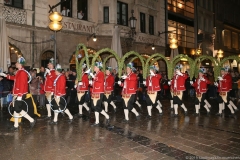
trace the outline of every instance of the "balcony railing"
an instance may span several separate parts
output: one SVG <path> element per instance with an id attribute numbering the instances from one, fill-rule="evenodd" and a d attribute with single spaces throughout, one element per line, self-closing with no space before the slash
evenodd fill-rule
<path id="1" fill-rule="evenodd" d="M 20 9 L 12 7 L 4 6 L 3 9 L 3 16 L 7 22 L 9 22 L 21 24 L 26 24 L 27 22 L 27 14 L 26 10 L 22 9 Z"/>

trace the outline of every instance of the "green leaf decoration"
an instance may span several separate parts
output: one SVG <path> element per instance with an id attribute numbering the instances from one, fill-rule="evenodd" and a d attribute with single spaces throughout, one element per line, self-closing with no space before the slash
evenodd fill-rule
<path id="1" fill-rule="evenodd" d="M 143 76 L 146 80 L 147 75 L 149 68 L 148 70 L 149 66 L 149 62 L 153 59 L 158 58 L 158 57 L 163 59 L 166 63 L 168 70 L 170 66 L 169 62 L 163 54 L 159 53 L 156 53 L 154 54 L 149 57 L 148 58 L 146 62 L 145 67 L 143 71 Z"/>
<path id="2" fill-rule="evenodd" d="M 105 52 L 108 52 L 114 56 L 117 62 L 117 64 L 119 65 L 121 60 L 120 59 L 117 53 L 113 50 L 109 48 L 106 48 L 102 49 L 97 52 L 96 53 L 93 58 L 92 61 L 92 70 L 96 61 L 97 57 L 99 57 L 99 55 Z M 121 77 L 120 72 L 121 74 L 121 68 L 118 66 L 118 69 L 119 77 Z"/>
<path id="3" fill-rule="evenodd" d="M 109 59 L 114 57 L 114 55 L 110 55 L 104 59 L 103 64 L 103 72 L 105 72 L 106 68 L 106 63 Z"/>
<path id="4" fill-rule="evenodd" d="M 134 55 L 139 58 L 142 64 L 142 68 L 144 68 L 144 66 L 145 66 L 143 57 L 138 53 L 134 51 L 129 51 L 131 52 L 128 52 L 121 58 L 119 68 L 119 79 L 121 77 L 122 73 L 122 69 L 125 69 L 124 66 L 125 68 L 125 64 L 124 63 L 126 58 L 132 55 Z"/>
<path id="5" fill-rule="evenodd" d="M 202 61 L 207 59 L 210 60 L 211 60 L 211 61 L 214 65 L 213 69 L 214 73 L 214 77 L 216 81 L 219 73 L 218 71 L 219 63 L 219 61 L 217 59 L 211 56 L 207 55 L 202 55 L 198 57 L 195 59 L 195 60 L 193 65 L 195 69 L 194 69 L 195 71 L 194 72 L 195 78 L 198 77 L 199 68 L 202 66 L 200 66 Z"/>

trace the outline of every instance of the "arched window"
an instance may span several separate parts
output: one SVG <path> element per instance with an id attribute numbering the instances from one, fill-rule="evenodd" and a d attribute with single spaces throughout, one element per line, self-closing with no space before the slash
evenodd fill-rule
<path id="1" fill-rule="evenodd" d="M 46 51 L 41 55 L 41 66 L 45 67 L 46 69 L 48 62 L 49 64 L 49 60 L 54 57 L 54 52 L 50 50 Z"/>

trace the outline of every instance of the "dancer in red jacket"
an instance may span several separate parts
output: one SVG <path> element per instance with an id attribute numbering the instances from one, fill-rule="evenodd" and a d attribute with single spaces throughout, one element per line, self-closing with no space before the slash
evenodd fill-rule
<path id="1" fill-rule="evenodd" d="M 96 62 L 94 67 L 95 75 L 92 73 L 90 73 L 90 75 L 93 79 L 93 81 L 90 81 L 90 85 L 92 85 L 92 90 L 91 99 L 92 97 L 91 104 L 92 108 L 94 108 L 95 114 L 95 123 L 91 125 L 93 126 L 99 126 L 99 113 L 100 113 L 105 116 L 106 120 L 106 124 L 109 125 L 110 119 L 109 115 L 103 110 L 102 111 L 101 105 L 103 100 L 104 92 L 104 74 L 101 70 L 102 68 L 102 63 L 100 62 Z"/>
<path id="2" fill-rule="evenodd" d="M 190 80 L 190 84 L 194 87 L 196 92 L 195 105 L 195 111 L 196 111 L 195 115 L 199 116 L 199 110 L 202 104 L 203 106 L 204 104 L 204 107 L 207 111 L 208 116 L 209 115 L 211 106 L 208 102 L 206 98 L 207 86 L 209 83 L 210 85 L 210 81 L 204 76 L 205 68 L 200 68 L 199 71 L 199 75 L 195 82 L 191 81 Z"/>
<path id="3" fill-rule="evenodd" d="M 56 79 L 56 76 L 54 68 L 54 64 L 55 62 L 53 58 L 52 57 L 49 61 L 48 66 L 48 70 L 46 67 L 45 76 L 44 90 L 46 93 L 45 92 L 46 98 L 46 106 L 48 114 L 46 118 L 47 119 L 51 119 L 51 107 L 49 102 L 50 102 L 53 96 L 54 88 L 53 84 L 55 79 Z"/>
<path id="4" fill-rule="evenodd" d="M 89 83 L 88 75 L 89 74 L 85 73 L 86 68 L 86 64 L 83 64 L 82 67 L 82 79 L 81 81 L 77 83 L 76 88 L 77 86 L 77 93 L 79 110 L 78 117 L 82 118 L 82 108 L 85 107 L 85 108 L 88 112 L 90 115 L 90 109 L 87 105 L 87 101 L 86 103 L 85 100 L 87 95 Z"/>
<path id="5" fill-rule="evenodd" d="M 116 106 L 112 100 L 113 98 L 113 88 L 115 83 L 115 79 L 113 75 L 111 73 L 112 69 L 111 67 L 107 67 L 106 70 L 105 76 L 104 89 L 105 90 L 104 94 L 105 92 L 104 97 L 104 101 L 105 111 L 108 112 L 108 105 L 111 104 L 113 106 L 115 114 L 116 112 Z"/>
<path id="6" fill-rule="evenodd" d="M 187 112 L 187 109 L 183 103 L 182 101 L 183 91 L 185 91 L 185 80 L 187 79 L 187 75 L 181 72 L 182 65 L 177 65 L 175 68 L 175 74 L 171 82 L 171 83 L 173 90 L 172 89 L 173 95 L 174 112 L 175 114 L 173 115 L 177 116 L 178 114 L 178 105 L 179 105 L 184 109 L 185 113 L 186 116 Z"/>
<path id="7" fill-rule="evenodd" d="M 137 88 L 137 76 L 132 71 L 133 65 L 132 63 L 128 63 L 127 66 L 126 71 L 127 75 L 123 75 L 122 78 L 124 80 L 123 84 L 121 81 L 118 81 L 118 84 L 123 87 L 122 92 L 123 103 L 124 109 L 125 119 L 123 121 L 124 123 L 128 123 L 129 121 L 129 111 L 132 111 L 136 116 L 137 120 L 141 119 L 139 114 L 136 110 L 133 105 L 134 105 Z"/>
<path id="8" fill-rule="evenodd" d="M 60 65 L 58 64 L 56 67 L 55 73 L 57 77 L 56 78 L 54 81 L 54 100 L 52 100 L 52 107 L 54 111 L 54 117 L 53 121 L 50 122 L 50 124 L 57 124 L 59 111 L 64 112 L 68 115 L 69 119 L 68 123 L 72 123 L 73 119 L 73 117 L 69 110 L 66 107 L 65 109 L 66 101 L 64 101 L 64 97 L 66 94 L 66 80 L 65 75 L 62 74 L 62 69 Z"/>
<path id="9" fill-rule="evenodd" d="M 162 111 L 161 106 L 162 106 L 159 100 L 157 100 L 157 92 L 161 90 L 160 86 L 160 82 L 161 78 L 162 78 L 160 74 L 156 73 L 158 70 L 159 69 L 155 66 L 150 66 L 150 74 L 147 78 L 147 80 L 143 82 L 147 87 L 147 92 L 146 99 L 148 114 L 148 118 L 151 118 L 152 114 L 151 112 L 153 105 L 158 109 L 160 117 L 162 115 Z"/>
<path id="10" fill-rule="evenodd" d="M 13 97 L 14 105 L 13 103 L 14 109 L 14 115 L 13 113 L 14 119 L 14 127 L 10 129 L 17 131 L 19 126 L 18 118 L 20 115 L 30 121 L 30 126 L 33 127 L 37 121 L 33 119 L 33 118 L 29 116 L 27 112 L 22 109 L 24 108 L 22 108 L 24 104 L 21 99 L 25 99 L 26 95 L 28 92 L 28 78 L 31 77 L 29 73 L 24 69 L 25 59 L 22 57 L 20 55 L 16 63 L 16 68 L 18 69 L 15 75 L 16 76 L 9 75 L 3 74 L 5 73 L 0 73 L 0 76 L 8 77 L 6 78 L 14 81 L 13 91 L 14 99 Z"/>
<path id="11" fill-rule="evenodd" d="M 219 116 L 223 115 L 222 114 L 222 110 L 224 110 L 224 102 L 227 105 L 231 112 L 231 116 L 232 116 L 236 113 L 234 112 L 239 110 L 238 109 L 232 101 L 230 100 L 229 93 L 232 88 L 232 78 L 230 74 L 228 72 L 229 67 L 223 67 L 225 68 L 221 68 L 221 76 L 218 77 L 218 79 L 219 83 L 215 82 L 215 84 L 218 88 L 219 96 L 218 94 L 217 100 L 219 104 L 219 112 L 216 114 Z"/>

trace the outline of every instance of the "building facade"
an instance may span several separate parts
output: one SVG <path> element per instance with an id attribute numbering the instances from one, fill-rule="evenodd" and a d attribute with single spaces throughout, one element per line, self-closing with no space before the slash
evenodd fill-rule
<path id="1" fill-rule="evenodd" d="M 27 61 L 27 65 L 33 67 L 39 67 L 42 65 L 46 65 L 47 61 L 53 56 L 54 50 L 54 41 L 52 41 L 54 34 L 55 33 L 48 28 L 49 22 L 49 5 L 53 6 L 61 2 L 63 2 L 54 9 L 63 15 L 62 24 L 63 28 L 57 32 L 56 40 L 57 44 L 57 61 L 65 68 L 69 68 L 71 62 L 72 56 L 76 49 L 77 43 L 84 43 L 89 48 L 89 52 L 93 53 L 103 48 L 111 48 L 112 39 L 114 27 L 117 26 L 121 29 L 121 43 L 123 54 L 131 50 L 133 50 L 141 54 L 165 53 L 165 38 L 158 35 L 158 33 L 165 30 L 165 2 L 158 0 L 97 0 L 39 0 L 34 0 L 30 1 L 26 0 L 0 0 L 0 13 L 5 19 L 7 23 L 7 28 L 9 39 L 12 63 L 16 62 L 17 54 L 22 53 Z M 134 11 L 133 15 L 137 20 L 134 37 L 131 37 L 131 30 L 129 22 L 129 18 L 132 16 L 131 11 Z M 96 42 L 92 41 L 92 35 L 95 34 L 97 38 Z M 150 49 L 153 44 L 155 46 L 155 50 Z"/>

